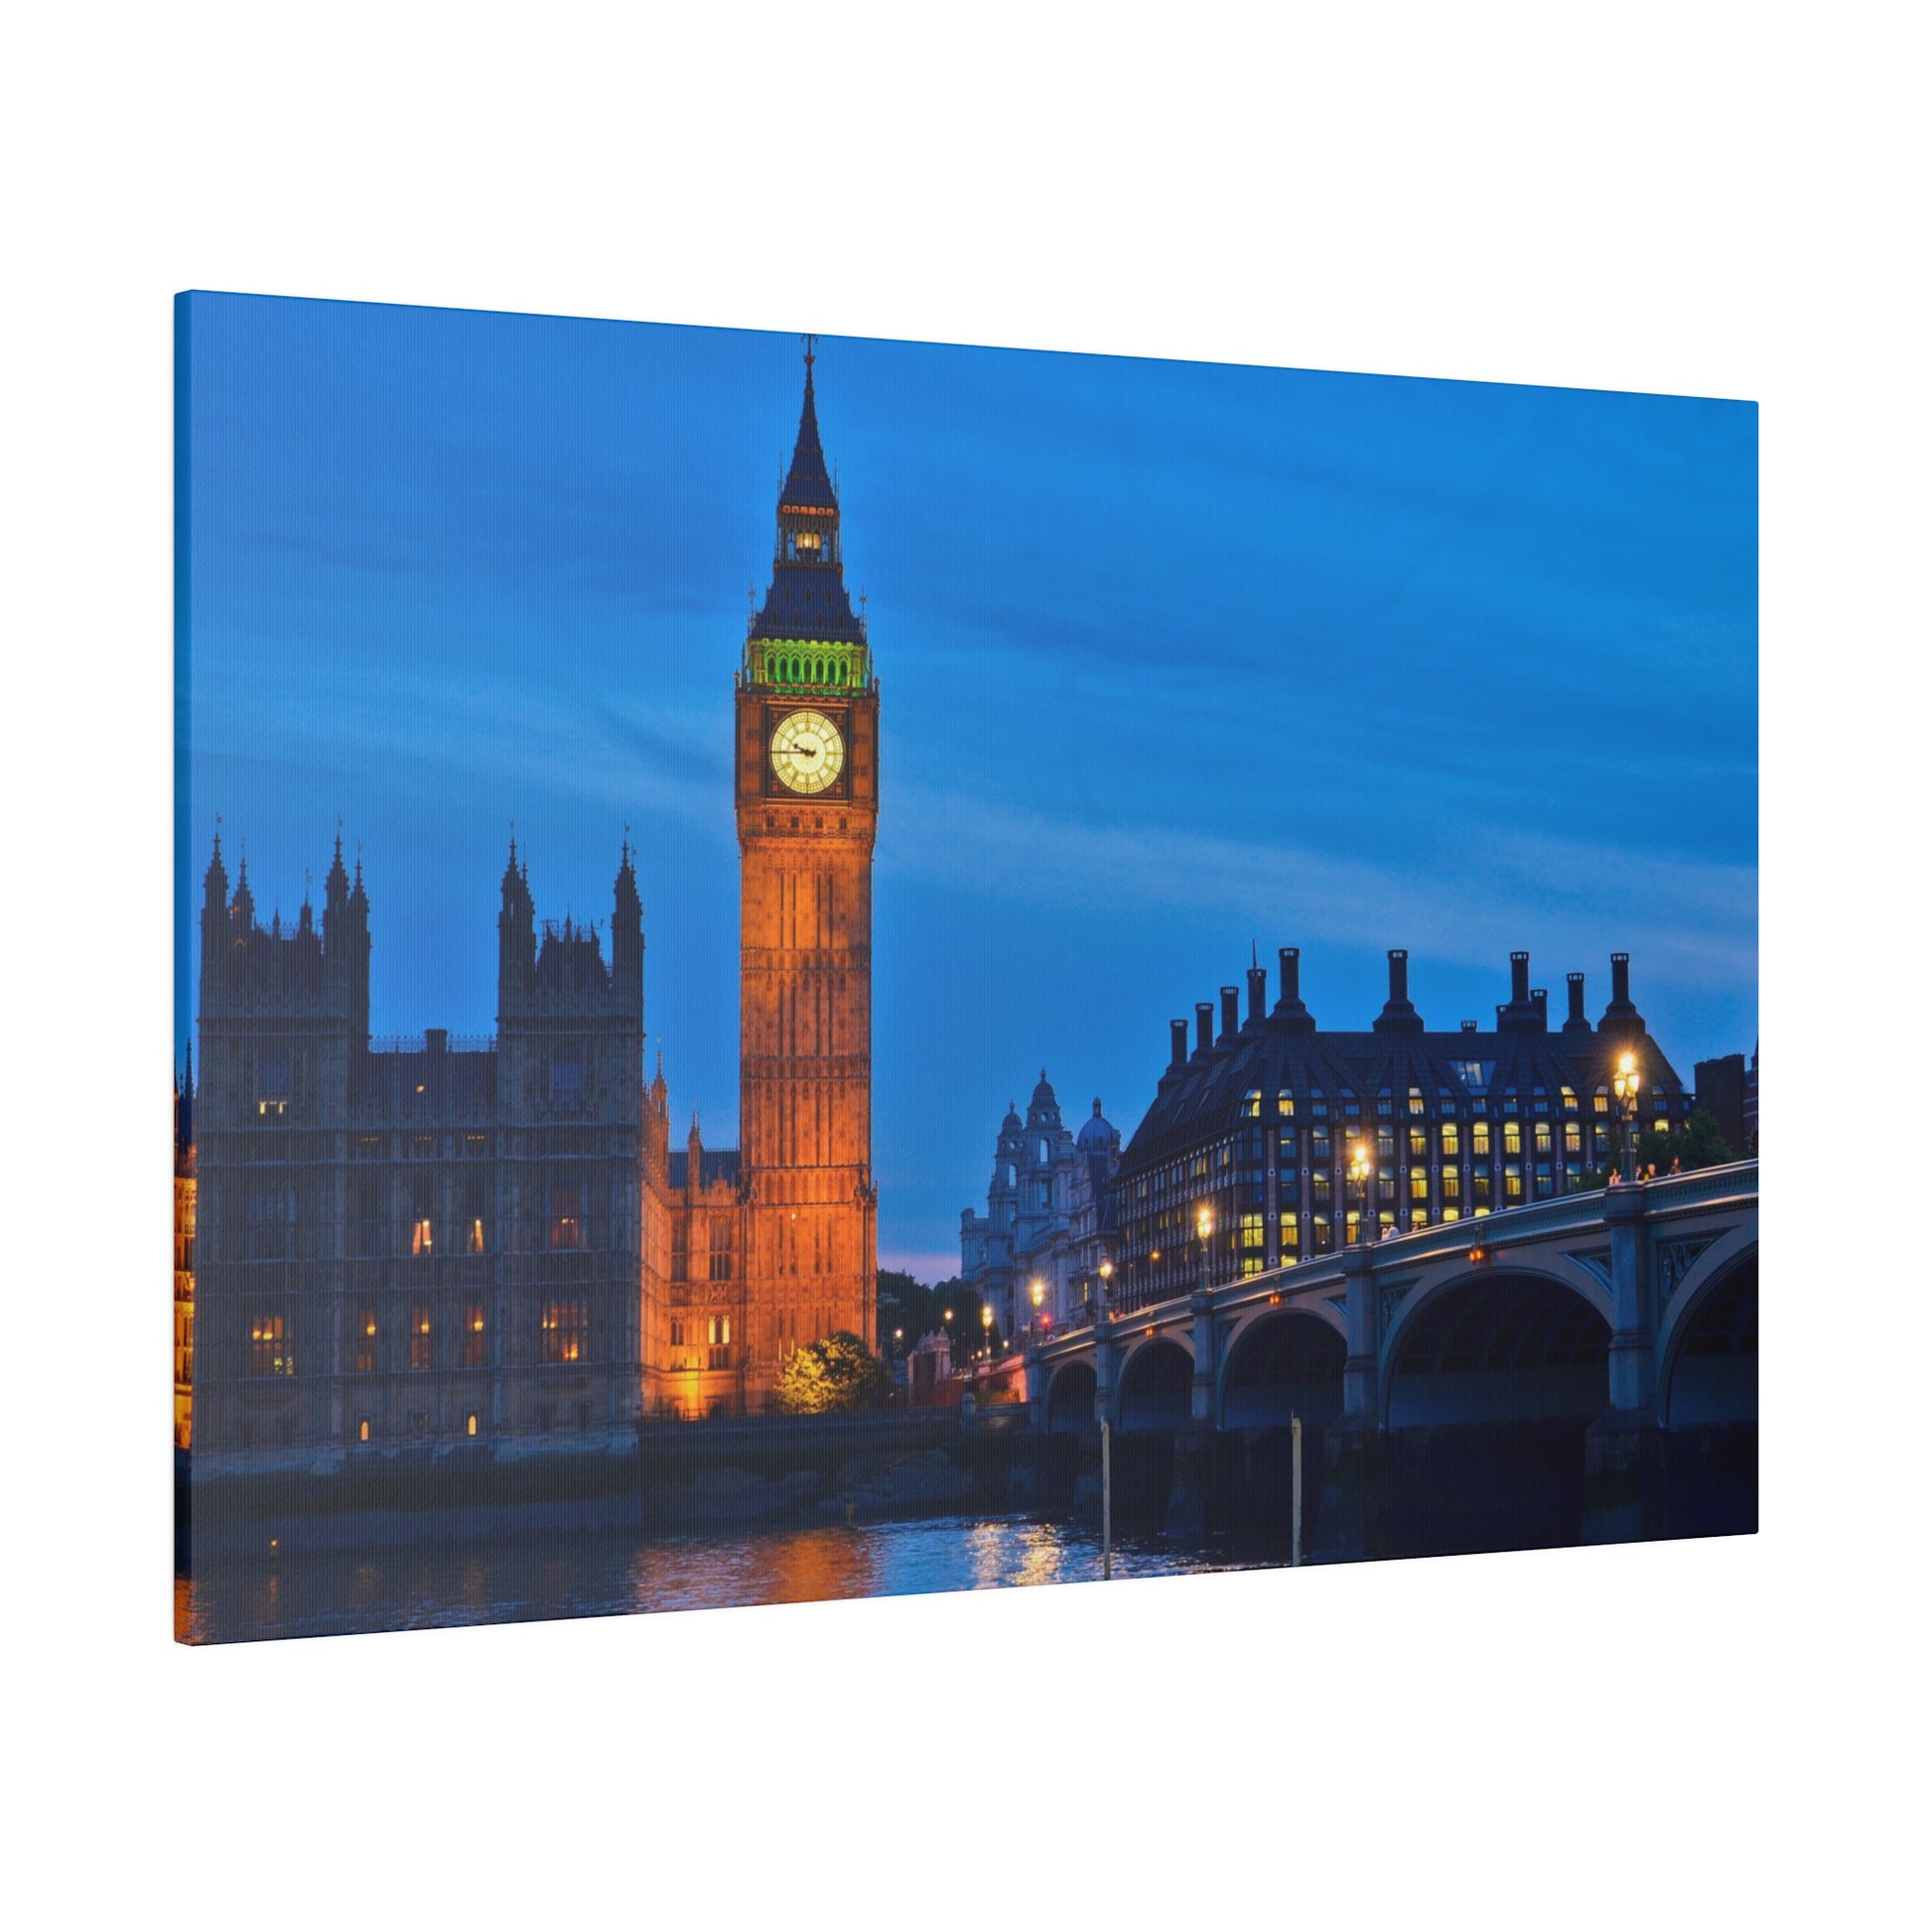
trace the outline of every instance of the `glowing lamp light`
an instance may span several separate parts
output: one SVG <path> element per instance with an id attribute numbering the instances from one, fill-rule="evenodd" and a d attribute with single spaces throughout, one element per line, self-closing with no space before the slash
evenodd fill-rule
<path id="1" fill-rule="evenodd" d="M 1036 1311 L 1040 1308 L 1043 1302 L 1045 1290 L 1043 1282 L 1036 1277 L 1032 1281 L 1030 1290 L 1032 1302 Z"/>
<path id="2" fill-rule="evenodd" d="M 1205 1204 L 1197 1209 L 1196 1222 L 1198 1236 L 1204 1241 L 1212 1232 L 1213 1220 L 1211 1211 Z"/>
<path id="3" fill-rule="evenodd" d="M 1099 1273 L 1103 1281 L 1110 1280 L 1114 1271 L 1111 1260 L 1103 1260 L 1099 1267 Z"/>

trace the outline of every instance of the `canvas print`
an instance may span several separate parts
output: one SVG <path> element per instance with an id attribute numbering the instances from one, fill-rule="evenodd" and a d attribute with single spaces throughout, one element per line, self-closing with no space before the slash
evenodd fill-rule
<path id="1" fill-rule="evenodd" d="M 203 293 L 178 298 L 174 1409 L 177 1635 L 196 1643 L 1739 1533 L 1757 1527 L 1756 408 L 1745 402 Z"/>

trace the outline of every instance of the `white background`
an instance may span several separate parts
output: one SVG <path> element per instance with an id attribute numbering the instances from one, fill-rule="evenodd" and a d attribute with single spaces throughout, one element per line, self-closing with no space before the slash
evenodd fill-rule
<path id="1" fill-rule="evenodd" d="M 1910 1237 L 1921 1187 L 1900 1130 L 1919 1099 L 1922 575 L 1926 550 L 1923 68 L 1893 8 L 915 8 L 290 7 L 183 5 L 23 11 L 5 33 L 5 797 L 6 1433 L 8 1879 L 30 1923 L 345 1926 L 776 1920 L 1250 1924 L 1344 1910 L 1355 1924 L 1897 1923 L 1911 1915 L 1905 1861 L 1922 1828 L 1924 1431 L 1909 1428 L 1926 1363 L 1921 1283 L 1873 1249 Z M 171 294 L 188 286 L 1743 396 L 1762 404 L 1764 1044 L 1773 1231 L 1765 1282 L 1763 1534 L 1747 1541 L 187 1651 L 170 1643 L 167 1361 Z"/>

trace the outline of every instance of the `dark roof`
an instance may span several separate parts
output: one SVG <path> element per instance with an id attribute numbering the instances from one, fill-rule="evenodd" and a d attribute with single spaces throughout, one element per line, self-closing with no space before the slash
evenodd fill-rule
<path id="1" fill-rule="evenodd" d="M 1345 1088 L 1361 1103 L 1360 1118 L 1372 1121 L 1380 1089 L 1390 1088 L 1398 1120 L 1405 1115 L 1408 1088 L 1418 1087 L 1432 1111 L 1445 1090 L 1458 1103 L 1477 1093 L 1496 1099 L 1511 1087 L 1526 1101 L 1538 1085 L 1553 1097 L 1564 1083 L 1582 1095 L 1609 1085 L 1614 1054 L 1633 1045 L 1648 1083 L 1674 1095 L 1683 1091 L 1674 1069 L 1648 1035 L 1556 1032 L 1327 1033 L 1293 1031 L 1272 1019 L 1250 1020 L 1231 1040 L 1194 1053 L 1183 1065 L 1164 1073 L 1157 1095 L 1122 1156 L 1122 1172 L 1139 1170 L 1236 1128 L 1247 1092 L 1259 1089 L 1264 1095 L 1264 1119 L 1272 1117 L 1274 1096 L 1285 1088 L 1297 1097 L 1297 1124 L 1308 1120 L 1308 1097 L 1318 1089 L 1328 1102 L 1330 1122 L 1342 1118 L 1339 1100 Z"/>
<path id="2" fill-rule="evenodd" d="M 488 1118 L 493 1112 L 496 1084 L 497 1053 L 490 1050 L 369 1050 L 357 1071 L 353 1115 L 358 1123 L 372 1124 L 387 1120 L 428 1123 L 440 1120 Z"/>
<path id="3" fill-rule="evenodd" d="M 836 512 L 837 498 L 823 453 L 816 416 L 814 391 L 808 362 L 801 417 L 791 463 L 781 489 L 780 509 L 818 509 Z"/>
<path id="4" fill-rule="evenodd" d="M 755 620 L 750 634 L 754 640 L 793 639 L 858 643 L 864 641 L 865 633 L 851 607 L 840 563 L 802 563 L 782 558 L 775 563 L 772 582 L 763 605 Z"/>
<path id="5" fill-rule="evenodd" d="M 703 1149 L 700 1155 L 700 1190 L 722 1183 L 737 1184 L 740 1168 L 740 1151 L 735 1149 L 717 1150 Z M 671 1189 L 681 1191 L 689 1186 L 689 1150 L 675 1150 L 668 1153 L 668 1183 Z"/>

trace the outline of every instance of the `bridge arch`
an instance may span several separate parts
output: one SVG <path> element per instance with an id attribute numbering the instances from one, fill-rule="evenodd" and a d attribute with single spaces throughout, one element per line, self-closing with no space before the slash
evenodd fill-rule
<path id="1" fill-rule="evenodd" d="M 1162 1431 L 1183 1427 L 1190 1419 L 1193 1360 L 1191 1350 L 1181 1341 L 1168 1335 L 1145 1339 L 1123 1362 L 1116 1402 L 1118 1428 L 1123 1432 Z"/>
<path id="2" fill-rule="evenodd" d="M 1094 1424 L 1097 1381 L 1095 1370 L 1089 1361 L 1075 1360 L 1061 1364 L 1053 1374 L 1046 1396 L 1046 1428 L 1049 1433 L 1079 1433 Z"/>
<path id="3" fill-rule="evenodd" d="M 1218 1411 L 1221 1426 L 1228 1429 L 1285 1428 L 1294 1416 L 1318 1427 L 1334 1421 L 1341 1415 L 1346 1344 L 1340 1325 L 1308 1309 L 1266 1309 L 1243 1322 L 1229 1338 L 1221 1372 Z"/>
<path id="4" fill-rule="evenodd" d="M 1490 1265 L 1459 1270 L 1412 1291 L 1400 1307 L 1385 1343 L 1380 1381 L 1382 1421 L 1391 1429 L 1454 1423 L 1592 1419 L 1607 1406 L 1610 1324 L 1602 1296 L 1562 1275 L 1532 1267 Z"/>
<path id="5" fill-rule="evenodd" d="M 1658 1380 L 1660 1420 L 1668 1427 L 1757 1422 L 1757 1243 L 1751 1240 L 1708 1269 L 1700 1268 L 1672 1300 Z"/>

